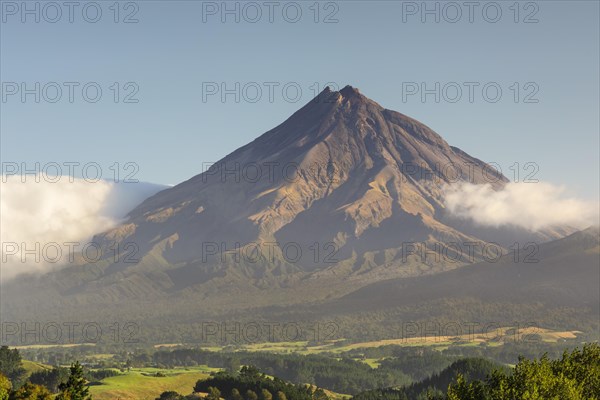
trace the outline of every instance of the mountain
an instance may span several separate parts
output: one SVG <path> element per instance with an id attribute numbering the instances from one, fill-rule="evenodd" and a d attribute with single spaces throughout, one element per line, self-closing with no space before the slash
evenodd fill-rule
<path id="1" fill-rule="evenodd" d="M 2 289 L 13 301 L 2 310 L 16 316 L 28 312 L 49 315 L 79 315 L 88 313 L 91 306 L 95 316 L 108 318 L 116 313 L 159 322 L 165 318 L 195 320 L 200 316 L 300 305 L 318 305 L 349 296 L 380 281 L 434 275 L 486 259 L 486 242 L 505 252 L 515 240 L 542 242 L 560 238 L 573 232 L 569 227 L 533 232 L 512 228 L 484 229 L 449 215 L 444 206 L 444 185 L 465 181 L 501 189 L 508 180 L 485 163 L 452 146 L 427 126 L 398 112 L 388 110 L 361 94 L 358 89 L 348 86 L 337 92 L 328 88 L 278 126 L 220 160 L 205 171 L 180 184 L 153 195 L 128 213 L 126 222 L 93 238 L 105 256 L 93 264 L 79 257 L 74 265 L 42 276 L 24 277 Z M 476 243 L 474 252 L 466 257 L 468 244 Z M 22 295 L 24 287 L 28 288 L 26 300 Z"/>
<path id="2" fill-rule="evenodd" d="M 202 174 L 149 198 L 129 213 L 129 220 L 124 224 L 95 238 L 102 244 L 134 242 L 139 248 L 138 255 L 144 265 L 160 264 L 159 268 L 178 266 L 223 271 L 232 264 L 247 277 L 257 279 L 319 271 L 346 275 L 366 272 L 384 264 L 397 270 L 386 274 L 417 275 L 423 271 L 397 267 L 400 250 L 406 242 L 483 242 L 465 224 L 446 215 L 443 203 L 443 185 L 463 180 L 479 184 L 488 183 L 499 189 L 507 180 L 487 164 L 450 145 L 428 127 L 404 115 L 384 108 L 361 94 L 357 89 L 348 86 L 337 93 L 327 89 L 280 125 L 222 159 Z M 169 273 L 175 287 L 203 282 L 207 276 L 191 277 L 187 270 L 175 269 Z M 546 232 L 537 234 L 527 233 L 526 238 L 547 241 L 570 232 Z M 127 271 L 128 265 L 121 263 L 112 267 L 112 271 Z M 258 254 L 258 262 L 252 262 L 252 256 L 247 254 Z"/>

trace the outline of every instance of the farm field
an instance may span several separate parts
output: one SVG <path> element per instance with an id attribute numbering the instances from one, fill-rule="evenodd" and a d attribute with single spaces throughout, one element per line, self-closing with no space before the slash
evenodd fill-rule
<path id="1" fill-rule="evenodd" d="M 120 375 L 103 379 L 99 385 L 90 386 L 90 393 L 95 400 L 142 400 L 146 399 L 153 400 L 163 392 L 169 390 L 173 390 L 181 393 L 190 394 L 196 382 L 201 379 L 206 379 L 212 371 L 216 371 L 217 369 L 204 366 L 180 368 L 166 370 L 157 368 L 132 368 L 131 370 Z M 157 372 L 165 376 L 156 376 Z"/>
<path id="2" fill-rule="evenodd" d="M 404 338 L 352 343 L 347 343 L 343 339 L 333 340 L 325 344 L 311 345 L 307 341 L 262 343 L 255 343 L 238 346 L 237 350 L 241 351 L 258 352 L 263 351 L 277 353 L 296 353 L 306 355 L 324 353 L 340 353 L 363 348 L 376 348 L 381 346 L 392 345 L 411 347 L 416 346 L 430 346 L 439 350 L 443 350 L 452 345 L 465 346 L 477 346 L 484 343 L 490 346 L 500 346 L 506 343 L 528 340 L 535 341 L 542 341 L 546 343 L 554 343 L 564 340 L 576 339 L 580 331 L 557 331 L 541 328 L 531 328 L 517 329 L 513 327 L 501 327 L 487 333 L 476 333 L 457 335 L 418 336 Z M 222 351 L 225 347 L 209 346 L 202 349 L 210 351 Z M 154 347 L 161 348 L 162 344 Z"/>

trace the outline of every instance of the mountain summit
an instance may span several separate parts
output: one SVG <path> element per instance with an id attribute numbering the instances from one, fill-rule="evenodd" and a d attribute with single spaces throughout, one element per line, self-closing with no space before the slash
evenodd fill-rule
<path id="1" fill-rule="evenodd" d="M 128 222 L 97 238 L 102 239 L 136 242 L 144 255 L 159 246 L 163 257 L 171 264 L 190 262 L 202 259 L 200 252 L 207 243 L 225 243 L 224 249 L 255 242 L 334 243 L 337 249 L 345 254 L 398 247 L 404 240 L 426 240 L 430 235 L 442 239 L 467 240 L 471 238 L 436 220 L 443 211 L 442 185 L 460 180 L 501 185 L 507 180 L 486 164 L 451 146 L 430 128 L 402 114 L 386 109 L 364 96 L 355 88 L 347 86 L 338 92 L 327 88 L 283 123 L 217 162 L 205 171 L 187 181 L 155 195 L 130 212 Z M 484 172 L 494 179 L 485 179 Z"/>
<path id="2" fill-rule="evenodd" d="M 445 213 L 443 198 L 444 185 L 456 182 L 489 183 L 498 189 L 508 180 L 485 163 L 448 144 L 443 138 L 422 123 L 397 112 L 386 109 L 349 85 L 338 92 L 327 88 L 283 123 L 225 157 L 189 180 L 156 194 L 131 211 L 127 222 L 95 238 L 102 243 L 136 243 L 139 247 L 140 265 L 179 276 L 174 270 L 184 268 L 185 285 L 202 284 L 207 275 L 203 274 L 193 279 L 187 274 L 194 265 L 197 270 L 224 271 L 234 263 L 236 272 L 254 278 L 328 271 L 343 276 L 361 274 L 371 277 L 415 275 L 424 271 L 407 265 L 403 252 L 406 243 L 465 242 L 484 241 L 471 232 L 463 233 Z M 239 256 L 240 250 L 258 253 L 257 260 L 250 265 L 228 256 Z M 113 270 L 127 270 L 132 266 L 121 262 Z M 433 260 L 431 273 L 445 263 Z M 298 256 L 283 254 L 291 247 Z M 387 266 L 386 273 L 378 268 L 383 265 Z"/>

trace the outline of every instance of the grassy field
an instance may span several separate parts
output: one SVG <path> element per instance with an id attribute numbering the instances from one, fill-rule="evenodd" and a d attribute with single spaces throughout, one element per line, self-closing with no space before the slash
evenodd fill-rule
<path id="1" fill-rule="evenodd" d="M 173 390 L 183 394 L 188 394 L 192 393 L 195 383 L 201 379 L 206 379 L 211 371 L 215 371 L 216 369 L 203 366 L 196 367 L 169 369 L 168 370 L 155 368 L 133 368 L 128 372 L 126 372 L 121 375 L 104 379 L 100 385 L 96 385 L 90 386 L 90 393 L 95 400 L 142 400 L 146 399 L 153 400 L 161 393 L 168 390 Z M 158 371 L 166 376 L 159 377 L 154 376 Z"/>
<path id="2" fill-rule="evenodd" d="M 355 343 L 338 347 L 336 346 L 331 347 L 329 351 L 336 352 L 342 352 L 356 349 L 367 348 L 374 348 L 386 345 L 413 346 L 431 346 L 445 348 L 450 345 L 469 346 L 477 346 L 480 344 L 485 343 L 491 346 L 499 346 L 504 343 L 528 340 L 534 340 L 533 335 L 535 335 L 537 339 L 547 343 L 553 343 L 563 340 L 577 338 L 578 331 L 553 331 L 548 329 L 538 328 L 528 328 L 515 331 L 510 327 L 505 327 L 481 334 L 467 334 L 455 336 L 428 336 L 412 337 L 400 339 L 393 339 L 359 343 Z"/>
<path id="3" fill-rule="evenodd" d="M 22 360 L 23 367 L 27 372 L 28 377 L 30 374 L 44 370 L 51 370 L 52 368 L 50 366 L 32 361 L 26 360 Z"/>
<path id="4" fill-rule="evenodd" d="M 118 376 L 106 378 L 101 381 L 102 385 L 94 385 L 90 386 L 90 392 L 94 400 L 153 400 L 158 397 L 161 393 L 168 390 L 177 392 L 186 395 L 192 393 L 194 385 L 198 380 L 207 378 L 212 371 L 217 371 L 218 369 L 205 366 L 171 369 L 147 368 L 132 368 L 130 371 Z M 342 399 L 343 395 L 329 391 L 325 391 L 332 399 Z M 165 375 L 160 377 L 154 375 L 159 372 Z"/>
<path id="5" fill-rule="evenodd" d="M 372 368 L 378 368 L 380 364 L 382 359 L 370 358 L 361 359 L 361 361 L 365 363 L 371 367 Z"/>
<path id="6" fill-rule="evenodd" d="M 257 343 L 240 346 L 237 350 L 255 352 L 294 353 L 306 355 L 324 353 L 341 353 L 353 350 L 368 348 L 374 348 L 387 345 L 394 345 L 410 347 L 419 346 L 429 346 L 439 350 L 445 349 L 452 345 L 459 346 L 477 346 L 485 342 L 488 346 L 501 346 L 505 343 L 527 340 L 535 335 L 536 339 L 548 343 L 555 343 L 562 340 L 575 339 L 580 332 L 576 331 L 556 331 L 540 328 L 528 328 L 516 330 L 510 327 L 502 327 L 483 334 L 466 334 L 454 336 L 449 335 L 423 336 L 353 343 L 348 344 L 341 340 L 333 340 L 321 345 L 309 345 L 307 341 L 289 342 Z M 210 351 L 221 351 L 223 347 L 202 347 Z M 377 360 L 364 360 L 372 366 L 377 365 Z"/>

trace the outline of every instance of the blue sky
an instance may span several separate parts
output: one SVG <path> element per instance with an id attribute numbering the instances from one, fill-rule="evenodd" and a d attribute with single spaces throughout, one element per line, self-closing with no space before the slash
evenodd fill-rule
<path id="1" fill-rule="evenodd" d="M 250 6 L 240 2 L 226 2 L 229 9 L 239 8 L 239 23 L 233 14 L 221 15 L 224 2 L 178 1 L 120 2 L 116 17 L 114 1 L 79 2 L 70 23 L 67 7 L 61 9 L 62 17 L 52 24 L 56 10 L 42 2 L 27 1 L 30 8 L 40 7 L 40 23 L 33 14 L 22 14 L 21 2 L 2 2 L 0 73 L 3 86 L 1 109 L 1 161 L 32 163 L 97 162 L 107 177 L 116 161 L 124 175 L 127 161 L 136 164 L 135 177 L 144 181 L 166 184 L 178 183 L 202 171 L 202 163 L 215 161 L 285 120 L 327 84 L 352 85 L 387 108 L 412 116 L 434 129 L 450 143 L 483 160 L 497 162 L 508 177 L 514 176 L 509 167 L 518 162 L 522 179 L 526 162 L 538 164 L 537 178 L 566 186 L 583 198 L 599 199 L 599 1 L 578 1 L 502 2 L 474 2 L 473 22 L 469 21 L 468 8 L 461 7 L 462 17 L 452 23 L 456 10 L 434 1 L 427 2 L 429 8 L 440 8 L 440 23 L 434 22 L 435 14 L 421 15 L 422 2 L 380 1 L 307 2 L 277 2 L 273 7 L 273 22 L 269 21 L 269 9 L 262 0 Z M 234 88 L 237 82 L 248 91 L 236 102 L 234 96 L 206 95 L 206 88 L 215 84 Z M 407 95 L 407 88 L 423 84 L 433 89 L 437 81 L 448 90 L 436 103 L 433 95 Z M 32 93 L 22 101 L 13 84 L 34 88 L 37 81 L 48 90 L 37 104 Z M 102 89 L 102 96 L 96 104 L 85 100 L 81 88 L 88 82 Z M 482 86 L 502 89 L 502 96 L 496 103 L 484 97 Z M 51 81 L 62 87 L 62 96 L 55 104 L 48 101 L 56 96 Z M 469 102 L 466 82 L 476 82 L 473 101 Z M 73 102 L 69 102 L 66 82 L 75 82 Z M 126 95 L 136 91 L 137 104 L 124 102 Z M 96 24 L 84 20 L 95 19 L 96 3 L 103 13 Z M 256 86 L 262 89 L 262 97 L 252 103 Z M 462 88 L 462 97 L 454 103 L 456 85 Z M 267 82 L 276 85 L 270 102 Z M 295 89 L 300 88 L 303 96 L 294 102 Z M 123 23 L 129 14 L 137 23 Z M 254 5 L 258 5 L 262 15 L 258 19 Z M 497 5 L 502 13 L 495 24 Z M 287 99 L 281 88 L 290 87 Z"/>

